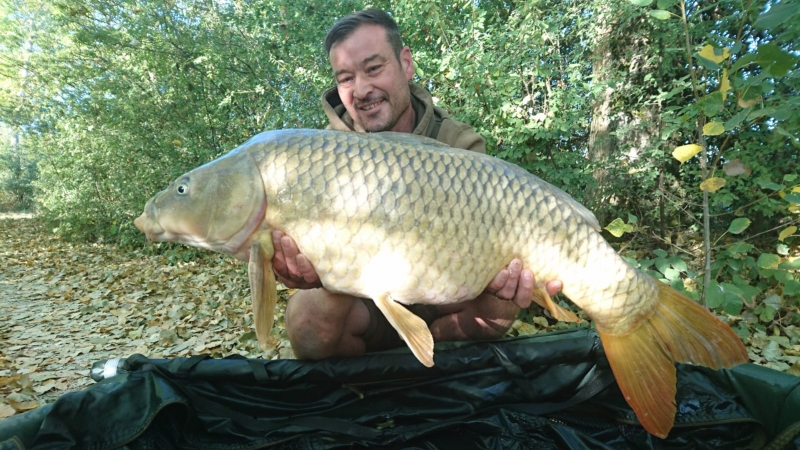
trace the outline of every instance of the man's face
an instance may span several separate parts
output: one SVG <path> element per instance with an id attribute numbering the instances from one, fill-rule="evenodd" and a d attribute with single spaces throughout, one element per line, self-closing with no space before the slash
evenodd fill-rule
<path id="1" fill-rule="evenodd" d="M 369 132 L 390 131 L 413 132 L 413 109 L 411 108 L 408 81 L 413 76 L 414 70 L 409 47 L 402 48 L 399 63 L 387 39 L 385 30 L 379 25 L 363 25 L 358 28 L 346 39 L 335 44 L 331 48 L 329 56 L 337 83 L 339 96 L 348 112 L 355 122 L 356 130 Z"/>

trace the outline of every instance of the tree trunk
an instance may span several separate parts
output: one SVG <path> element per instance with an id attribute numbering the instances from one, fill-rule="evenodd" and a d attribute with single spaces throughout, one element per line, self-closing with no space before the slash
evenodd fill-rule
<path id="1" fill-rule="evenodd" d="M 604 0 L 595 1 L 597 9 L 595 15 L 597 19 L 594 37 L 592 62 L 594 91 L 596 96 L 592 108 L 592 118 L 590 128 L 587 157 L 594 167 L 592 173 L 593 177 L 597 184 L 597 188 L 588 197 L 593 208 L 608 200 L 605 191 L 608 173 L 607 163 L 612 153 L 612 144 L 611 127 L 612 113 L 611 102 L 615 90 L 611 85 L 615 60 L 612 51 L 613 12 L 611 6 Z"/>
<path id="2" fill-rule="evenodd" d="M 628 19 L 624 26 L 617 23 L 622 19 L 615 8 L 604 0 L 597 0 L 595 4 L 597 21 L 595 25 L 593 53 L 593 83 L 595 87 L 587 156 L 592 166 L 592 175 L 597 184 L 595 191 L 589 196 L 591 204 L 602 224 L 611 219 L 608 206 L 629 210 L 639 216 L 642 210 L 653 211 L 658 206 L 650 201 L 651 197 L 642 195 L 641 186 L 630 184 L 631 175 L 638 171 L 643 162 L 642 158 L 650 158 L 653 153 L 648 151 L 659 138 L 661 125 L 661 105 L 642 102 L 643 92 L 648 90 L 645 76 L 659 70 L 649 59 L 653 52 L 653 43 L 648 40 L 647 33 L 639 33 L 636 26 L 646 26 L 646 23 Z"/>

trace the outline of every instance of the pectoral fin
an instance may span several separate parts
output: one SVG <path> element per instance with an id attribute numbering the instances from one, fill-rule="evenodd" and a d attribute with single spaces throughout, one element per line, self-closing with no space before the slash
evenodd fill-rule
<path id="1" fill-rule="evenodd" d="M 376 305 L 395 329 L 399 335 L 407 344 L 413 353 L 421 363 L 427 367 L 433 367 L 433 338 L 427 325 L 424 320 L 410 312 L 409 310 L 392 300 L 389 294 L 384 294 L 373 300 Z"/>
<path id="2" fill-rule="evenodd" d="M 252 243 L 248 268 L 256 335 L 261 349 L 267 349 L 267 341 L 274 322 L 274 312 L 277 302 L 277 288 L 271 260 L 274 254 L 271 233 L 267 232 L 262 234 Z"/>
<path id="3" fill-rule="evenodd" d="M 537 285 L 534 290 L 533 297 L 533 301 L 550 312 L 553 317 L 554 318 L 560 321 L 581 323 L 583 321 L 574 313 L 563 308 L 554 302 L 543 286 Z"/>

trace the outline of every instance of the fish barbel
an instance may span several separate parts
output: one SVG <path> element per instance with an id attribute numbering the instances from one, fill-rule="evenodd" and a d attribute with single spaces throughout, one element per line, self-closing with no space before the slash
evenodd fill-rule
<path id="1" fill-rule="evenodd" d="M 176 241 L 221 252 L 248 261 L 256 331 L 262 346 L 271 329 L 276 298 L 271 230 L 279 230 L 292 237 L 316 270 L 326 290 L 372 299 L 423 365 L 433 366 L 433 339 L 424 321 L 399 304 L 441 304 L 464 301 L 477 297 L 500 270 L 516 257 L 540 280 L 562 280 L 564 293 L 593 320 L 620 389 L 647 431 L 665 438 L 675 419 L 676 362 L 726 369 L 749 359 L 743 344 L 730 328 L 692 300 L 626 263 L 600 235 L 596 217 L 566 193 L 515 165 L 490 156 L 448 147 L 435 141 L 398 133 L 363 134 L 316 130 L 283 130 L 262 133 L 225 155 L 182 176 L 147 202 L 144 213 L 134 222 L 153 241 Z M 571 315 L 551 302 L 541 302 L 559 318 Z"/>

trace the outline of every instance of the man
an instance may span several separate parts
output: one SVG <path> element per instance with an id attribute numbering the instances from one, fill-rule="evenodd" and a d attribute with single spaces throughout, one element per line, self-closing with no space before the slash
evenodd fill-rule
<path id="1" fill-rule="evenodd" d="M 348 15 L 337 22 L 328 33 L 324 44 L 338 85 L 323 95 L 323 108 L 330 121 L 329 129 L 360 132 L 396 131 L 426 136 L 456 147 L 485 153 L 484 139 L 467 125 L 450 119 L 445 111 L 434 106 L 430 94 L 410 81 L 415 73 L 410 48 L 402 45 L 397 25 L 385 11 L 371 9 Z M 278 279 L 287 286 L 301 289 L 290 298 L 286 311 L 286 330 L 296 356 L 302 359 L 319 359 L 331 356 L 350 356 L 402 346 L 403 342 L 371 300 L 325 291 L 310 263 L 299 251 L 293 239 L 276 231 L 273 235 L 275 254 L 273 265 Z M 426 321 L 435 341 L 485 340 L 503 337 L 520 311 L 530 305 L 534 287 L 533 274 L 528 270 L 523 271 L 519 260 L 515 260 L 499 273 L 483 294 L 471 301 L 440 306 L 414 305 L 407 307 Z M 560 282 L 554 281 L 547 284 L 547 292 L 553 296 L 561 289 Z"/>

